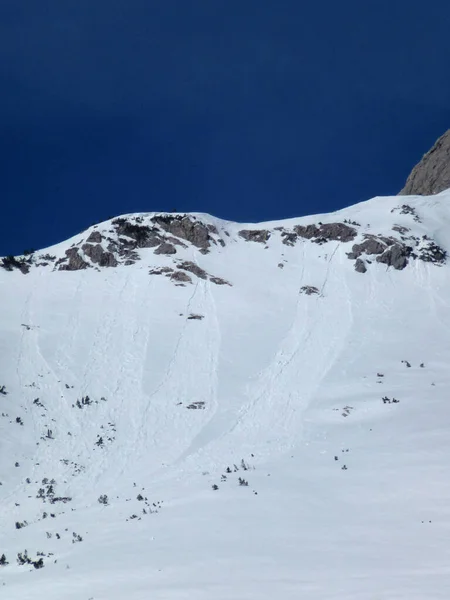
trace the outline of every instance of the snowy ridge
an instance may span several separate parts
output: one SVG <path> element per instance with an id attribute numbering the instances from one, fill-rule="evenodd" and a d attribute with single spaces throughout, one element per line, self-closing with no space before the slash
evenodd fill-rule
<path id="1" fill-rule="evenodd" d="M 201 214 L 129 214 L 94 226 L 65 242 L 30 255 L 0 260 L 1 310 L 0 329 L 0 586 L 8 600 L 115 599 L 342 598 L 443 598 L 450 581 L 448 456 L 449 306 L 450 192 L 430 197 L 377 198 L 335 213 L 261 224 L 236 224 Z"/>

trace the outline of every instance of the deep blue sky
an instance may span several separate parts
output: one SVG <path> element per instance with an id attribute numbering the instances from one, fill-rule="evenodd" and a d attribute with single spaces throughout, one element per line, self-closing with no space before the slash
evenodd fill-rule
<path id="1" fill-rule="evenodd" d="M 449 30 L 450 4 L 447 0 L 321 0 L 39 0 L 0 0 L 0 193 L 3 225 L 0 240 L 0 254 L 21 253 L 25 247 L 39 248 L 60 241 L 95 222 L 120 213 L 158 210 L 201 211 L 232 220 L 257 221 L 332 210 L 378 195 L 397 193 L 413 165 L 450 124 Z"/>

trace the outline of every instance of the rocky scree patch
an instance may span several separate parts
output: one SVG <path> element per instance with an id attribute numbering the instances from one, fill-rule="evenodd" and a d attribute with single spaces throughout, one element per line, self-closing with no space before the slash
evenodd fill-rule
<path id="1" fill-rule="evenodd" d="M 150 218 L 146 225 L 143 217 L 119 218 L 112 220 L 112 233 L 116 233 L 115 238 L 103 234 L 98 231 L 92 232 L 87 239 L 85 244 L 76 246 L 77 252 L 72 249 L 66 252 L 66 257 L 62 259 L 58 266 L 62 270 L 77 270 L 91 266 L 83 258 L 83 254 L 88 257 L 92 263 L 101 267 L 114 267 L 119 264 L 130 265 L 140 259 L 136 251 L 143 248 L 154 248 L 155 255 L 175 255 L 178 247 L 187 248 L 185 241 L 190 243 L 199 248 L 202 253 L 208 253 L 212 244 L 224 245 L 223 241 L 219 236 L 217 229 L 212 225 L 207 225 L 190 216 L 172 215 L 160 215 Z M 107 246 L 106 251 L 102 243 Z"/>
<path id="2" fill-rule="evenodd" d="M 149 270 L 149 275 L 163 275 L 175 282 L 179 286 L 183 286 L 188 283 L 192 283 L 192 279 L 191 275 L 203 280 L 208 280 L 217 285 L 225 285 L 232 286 L 229 282 L 221 278 L 211 275 L 192 261 L 183 261 L 176 265 L 176 268 L 166 267 L 162 267 Z"/>
<path id="3" fill-rule="evenodd" d="M 264 244 L 270 239 L 271 235 L 270 231 L 266 230 L 242 230 L 238 232 L 238 235 L 246 241 L 249 241 L 258 243 L 262 243 Z"/>
<path id="4" fill-rule="evenodd" d="M 315 224 L 304 226 L 300 225 L 294 226 L 294 231 L 299 237 L 307 239 L 319 244 L 322 244 L 330 241 L 349 242 L 356 238 L 357 234 L 357 229 L 346 224 L 337 222 L 337 223 L 320 224 L 316 225 Z"/>
<path id="5" fill-rule="evenodd" d="M 159 227 L 177 238 L 183 239 L 191 243 L 202 251 L 205 255 L 209 250 L 212 244 L 225 246 L 225 242 L 220 237 L 217 228 L 210 224 L 205 224 L 199 221 L 195 217 L 184 215 L 158 215 L 150 219 Z"/>
<path id="6" fill-rule="evenodd" d="M 53 262 L 55 270 L 74 271 L 95 267 L 117 267 L 120 263 L 128 267 L 140 259 L 137 250 L 144 248 L 153 248 L 156 255 L 171 256 L 177 254 L 177 248 L 188 248 L 187 242 L 195 246 L 204 254 L 208 253 L 212 245 L 225 245 L 214 225 L 202 223 L 194 217 L 186 215 L 158 215 L 147 219 L 140 216 L 126 218 L 120 217 L 111 221 L 111 229 L 102 231 L 95 230 L 90 232 L 86 240 L 82 240 L 65 251 L 65 255 L 57 260 L 49 255 L 38 255 L 34 253 L 21 257 L 9 256 L 1 259 L 0 266 L 9 271 L 19 270 L 26 275 L 32 266 L 47 266 Z"/>
<path id="7" fill-rule="evenodd" d="M 294 226 L 293 232 L 280 227 L 275 228 L 274 231 L 279 231 L 281 235 L 283 244 L 290 246 L 294 246 L 300 238 L 311 240 L 313 243 L 322 244 L 331 241 L 348 242 L 356 238 L 357 234 L 357 230 L 344 223 L 336 222 L 336 223 L 301 225 Z M 271 236 L 271 231 L 267 230 L 241 230 L 238 235 L 247 241 L 266 244 Z"/>
<path id="8" fill-rule="evenodd" d="M 19 257 L 10 256 L 1 259 L 0 266 L 9 271 L 18 270 L 25 274 L 34 266 L 46 266 L 53 263 L 56 270 L 75 271 L 94 267 L 101 268 L 132 265 L 140 259 L 138 250 L 144 248 L 153 249 L 155 255 L 175 256 L 178 248 L 188 248 L 187 243 L 194 245 L 203 254 L 208 253 L 212 245 L 226 245 L 215 226 L 203 223 L 190 215 L 163 215 L 146 218 L 139 216 L 113 219 L 110 230 L 91 231 L 86 240 L 82 240 L 65 251 L 65 256 L 56 260 L 55 256 L 32 253 Z M 398 270 L 404 269 L 412 258 L 439 265 L 446 261 L 447 253 L 433 240 L 425 235 L 420 238 L 410 234 L 410 229 L 402 225 L 394 225 L 392 229 L 399 237 L 368 233 L 362 233 L 362 240 L 353 244 L 351 251 L 347 253 L 348 258 L 354 261 L 354 269 L 361 274 L 367 272 L 368 265 L 375 261 Z M 359 224 L 354 221 L 343 220 L 345 222 L 322 223 L 294 226 L 292 231 L 278 226 L 274 230 L 258 229 L 243 229 L 238 232 L 239 237 L 248 242 L 263 244 L 267 249 L 267 243 L 275 233 L 279 231 L 283 245 L 294 247 L 299 240 L 307 240 L 319 245 L 332 241 L 343 243 L 356 242 Z M 192 276 L 221 285 L 231 285 L 226 280 L 209 274 L 192 261 L 184 261 L 174 267 L 150 269 L 150 274 L 155 275 L 163 274 L 181 286 L 192 283 Z M 416 222 L 421 222 L 416 210 L 409 205 L 404 204 L 393 208 L 390 212 L 410 216 Z"/>
<path id="9" fill-rule="evenodd" d="M 373 260 L 398 270 L 402 270 L 409 264 L 409 260 L 416 259 L 426 262 L 430 262 L 437 265 L 441 265 L 445 263 L 447 255 L 446 251 L 437 245 L 434 241 L 425 235 L 420 238 L 413 236 L 406 237 L 402 236 L 400 240 L 396 238 L 370 234 L 364 234 L 363 242 L 353 245 L 352 251 L 347 253 L 348 258 L 355 261 L 354 265 L 356 272 L 365 273 L 367 270 L 367 265 L 372 263 Z M 367 257 L 364 261 L 363 256 Z"/>
<path id="10" fill-rule="evenodd" d="M 353 245 L 351 252 L 347 252 L 348 259 L 355 261 L 353 266 L 358 273 L 366 273 L 368 266 L 374 261 L 401 271 L 408 265 L 410 259 L 417 259 L 436 264 L 443 264 L 446 260 L 447 253 L 432 240 L 425 235 L 420 238 L 409 234 L 410 228 L 399 225 L 393 225 L 392 230 L 400 234 L 400 238 L 378 234 L 364 233 L 362 241 Z M 346 222 L 323 223 L 293 226 L 293 230 L 288 230 L 282 227 L 278 227 L 273 230 L 281 233 L 282 244 L 293 247 L 301 238 L 320 245 L 333 241 L 344 243 L 355 241 L 360 226 L 357 222 L 344 220 Z M 266 244 L 270 238 L 272 232 L 268 230 L 241 230 L 238 235 L 247 241 Z M 414 208 L 407 205 L 402 205 L 391 210 L 392 214 L 396 212 L 405 215 L 410 215 L 416 223 L 421 221 Z"/>

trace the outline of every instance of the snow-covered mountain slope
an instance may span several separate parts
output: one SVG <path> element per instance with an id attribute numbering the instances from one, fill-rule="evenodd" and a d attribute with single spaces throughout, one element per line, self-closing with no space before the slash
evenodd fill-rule
<path id="1" fill-rule="evenodd" d="M 450 192 L 427 198 L 377 198 L 333 214 L 254 225 L 225 222 L 206 215 L 141 214 L 104 222 L 57 246 L 27 256 L 4 258 L 0 270 L 0 558 L 0 596 L 8 600 L 126 600 L 325 599 L 446 599 L 450 585 L 449 383 L 450 283 L 445 251 L 450 250 Z"/>

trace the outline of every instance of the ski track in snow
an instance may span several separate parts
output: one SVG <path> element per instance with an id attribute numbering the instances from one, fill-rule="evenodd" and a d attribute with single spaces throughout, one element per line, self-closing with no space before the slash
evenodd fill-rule
<path id="1" fill-rule="evenodd" d="M 303 301 L 297 300 L 296 316 L 286 336 L 282 339 L 271 363 L 260 376 L 258 381 L 246 393 L 252 398 L 241 410 L 237 420 L 231 431 L 226 433 L 226 443 L 230 446 L 237 444 L 233 437 L 240 436 L 239 445 L 257 454 L 268 455 L 285 452 L 302 440 L 303 413 L 311 400 L 323 377 L 339 354 L 340 347 L 344 344 L 349 323 L 346 319 L 341 317 L 338 329 L 330 335 L 330 323 L 326 313 L 330 306 L 321 295 L 310 298 L 301 297 Z M 331 287 L 330 265 L 339 246 L 333 250 L 326 264 L 321 291 L 327 285 Z M 309 257 L 303 254 L 299 290 L 305 278 L 304 267 Z M 265 440 L 263 447 L 258 442 L 262 431 L 269 432 L 269 440 Z M 342 300 L 343 317 L 348 298 L 339 298 L 338 291 L 333 301 Z M 309 275 L 318 277 L 317 269 Z M 335 283 L 340 286 L 339 275 Z M 337 306 L 332 306 L 330 310 L 335 311 Z"/>

